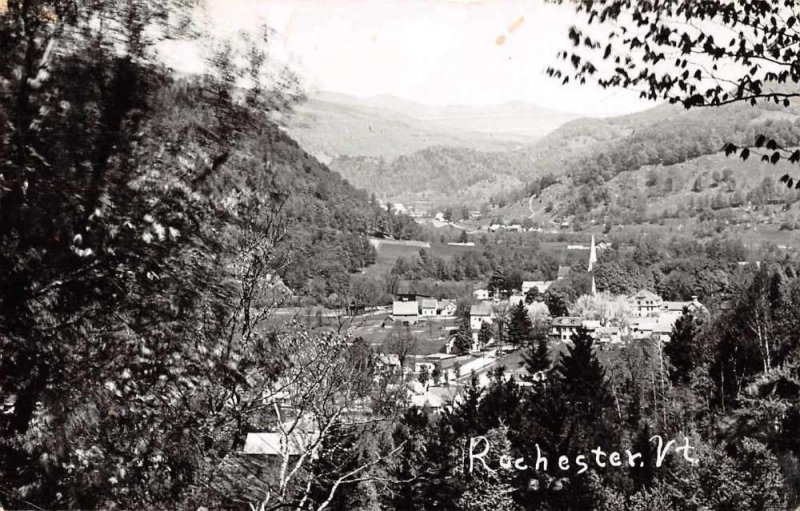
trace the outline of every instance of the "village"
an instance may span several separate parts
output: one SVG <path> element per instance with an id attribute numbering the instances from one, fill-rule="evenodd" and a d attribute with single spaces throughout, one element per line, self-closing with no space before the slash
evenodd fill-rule
<path id="1" fill-rule="evenodd" d="M 597 291 L 592 277 L 592 293 L 580 297 L 568 315 L 553 317 L 541 299 L 555 281 L 523 281 L 520 289 L 505 297 L 497 288 L 481 287 L 473 290 L 474 300 L 469 307 L 468 317 L 458 318 L 456 300 L 440 300 L 404 289 L 395 296 L 390 314 L 382 326 L 411 327 L 438 321 L 467 321 L 473 338 L 469 350 L 459 350 L 456 345 L 457 328 L 450 328 L 438 351 L 416 355 L 412 363 L 403 363 L 401 354 L 389 352 L 380 354 L 379 359 L 382 365 L 401 375 L 406 387 L 407 402 L 409 406 L 429 409 L 435 412 L 450 408 L 462 398 L 462 390 L 473 378 L 479 387 L 488 387 L 495 370 L 502 367 L 504 378 L 522 386 L 530 385 L 532 381 L 545 378 L 545 371 L 530 375 L 523 360 L 524 347 L 513 345 L 498 338 L 512 308 L 524 306 L 532 323 L 545 329 L 550 350 L 556 352 L 571 344 L 571 338 L 579 328 L 585 329 L 593 338 L 598 349 L 605 350 L 635 342 L 668 342 L 676 321 L 687 311 L 697 315 L 707 313 L 706 307 L 694 296 L 688 301 L 668 301 L 648 289 L 642 289 L 629 296 L 617 296 Z M 607 245 L 596 245 L 593 235 L 589 246 L 588 269 L 590 275 L 597 260 L 597 253 Z M 570 274 L 570 267 L 561 266 L 556 280 L 563 280 Z M 487 341 L 482 331 L 493 332 Z"/>

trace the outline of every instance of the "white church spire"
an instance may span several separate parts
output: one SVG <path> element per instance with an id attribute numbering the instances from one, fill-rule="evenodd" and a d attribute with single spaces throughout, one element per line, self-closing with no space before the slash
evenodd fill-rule
<path id="1" fill-rule="evenodd" d="M 594 236 L 592 234 L 589 258 L 588 272 L 591 272 L 595 263 L 597 262 L 597 256 Z"/>

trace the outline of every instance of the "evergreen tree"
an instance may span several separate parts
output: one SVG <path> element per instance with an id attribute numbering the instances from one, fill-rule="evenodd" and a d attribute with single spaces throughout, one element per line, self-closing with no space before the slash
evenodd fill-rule
<path id="1" fill-rule="evenodd" d="M 481 346 L 486 346 L 491 340 L 493 336 L 493 330 L 491 326 L 488 322 L 483 322 L 478 333 L 478 339 Z"/>
<path id="2" fill-rule="evenodd" d="M 677 320 L 673 328 L 670 340 L 664 347 L 664 353 L 669 358 L 672 368 L 670 371 L 670 379 L 675 383 L 690 383 L 691 379 L 691 373 L 697 364 L 695 354 L 696 354 L 695 339 L 697 332 L 697 327 L 693 313 L 689 310 L 685 310 L 683 315 Z"/>
<path id="3" fill-rule="evenodd" d="M 506 281 L 506 277 L 503 268 L 500 266 L 498 266 L 490 278 L 488 283 L 489 291 L 495 295 L 499 295 L 504 288 Z"/>
<path id="4" fill-rule="evenodd" d="M 526 307 L 521 301 L 511 309 L 508 327 L 508 336 L 509 340 L 513 345 L 520 346 L 528 344 L 531 340 L 533 326 Z"/>
<path id="5" fill-rule="evenodd" d="M 472 347 L 472 332 L 470 326 L 469 319 L 463 319 L 455 335 L 454 348 L 459 354 L 468 353 Z"/>
<path id="6" fill-rule="evenodd" d="M 546 338 L 540 338 L 535 345 L 530 347 L 523 356 L 528 372 L 533 375 L 541 371 L 547 371 L 550 366 L 550 361 L 548 351 L 548 344 Z"/>
<path id="7" fill-rule="evenodd" d="M 586 417 L 592 420 L 600 419 L 605 408 L 612 403 L 612 397 L 609 390 L 604 368 L 592 349 L 594 340 L 588 330 L 582 327 L 578 327 L 572 337 L 572 346 L 568 346 L 566 354 L 562 356 L 555 370 L 560 383 L 559 387 L 563 397 L 573 405 L 575 413 Z"/>

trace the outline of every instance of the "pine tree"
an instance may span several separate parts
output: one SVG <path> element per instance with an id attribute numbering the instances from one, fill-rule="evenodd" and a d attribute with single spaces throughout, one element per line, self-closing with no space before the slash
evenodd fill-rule
<path id="1" fill-rule="evenodd" d="M 540 338 L 537 342 L 535 347 L 531 346 L 523 355 L 523 356 L 527 369 L 530 374 L 535 374 L 541 371 L 547 371 L 550 366 L 550 361 L 548 351 L 548 346 L 546 338 Z"/>
<path id="2" fill-rule="evenodd" d="M 472 344 L 472 332 L 470 327 L 469 320 L 465 318 L 462 321 L 455 335 L 454 348 L 459 354 L 467 353 L 471 350 Z"/>
<path id="3" fill-rule="evenodd" d="M 697 333 L 697 328 L 694 315 L 691 311 L 686 310 L 682 316 L 676 321 L 671 335 L 670 342 L 664 346 L 664 353 L 669 359 L 672 366 L 670 373 L 670 378 L 673 383 L 690 383 L 691 379 L 691 372 L 696 367 L 695 346 L 695 337 Z"/>
<path id="4" fill-rule="evenodd" d="M 501 290 L 505 288 L 506 277 L 504 271 L 502 267 L 498 266 L 490 278 L 489 283 L 489 291 L 495 295 L 500 294 Z"/>
<path id="5" fill-rule="evenodd" d="M 588 418 L 600 419 L 604 409 L 612 403 L 612 397 L 609 390 L 604 368 L 593 351 L 593 344 L 594 340 L 588 330 L 582 327 L 578 327 L 572 337 L 573 346 L 568 346 L 568 352 L 562 356 L 556 368 L 556 374 L 559 380 L 563 398 L 571 402 L 576 412 Z"/>
<path id="6" fill-rule="evenodd" d="M 529 343 L 531 339 L 533 325 L 524 303 L 520 302 L 512 308 L 508 328 L 508 336 L 511 343 L 517 346 L 521 346 Z"/>
<path id="7" fill-rule="evenodd" d="M 478 335 L 478 339 L 481 346 L 487 345 L 491 340 L 493 336 L 493 331 L 491 325 L 487 322 L 482 322 Z"/>

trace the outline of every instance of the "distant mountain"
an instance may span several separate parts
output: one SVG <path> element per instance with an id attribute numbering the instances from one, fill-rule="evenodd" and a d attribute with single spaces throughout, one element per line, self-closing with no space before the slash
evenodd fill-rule
<path id="1" fill-rule="evenodd" d="M 297 108 L 287 127 L 292 136 L 307 150 L 327 163 L 339 156 L 357 156 L 392 158 L 435 146 L 448 146 L 487 151 L 504 151 L 528 144 L 575 117 L 574 115 L 554 111 L 523 103 L 513 103 L 484 107 L 453 106 L 435 107 L 412 102 L 391 96 L 379 96 L 363 99 L 336 93 L 318 93 Z"/>
<path id="2" fill-rule="evenodd" d="M 511 220 L 529 218 L 543 226 L 569 221 L 571 225 L 586 226 L 591 224 L 626 225 L 650 222 L 673 222 L 677 225 L 699 224 L 705 229 L 725 230 L 737 225 L 752 229 L 758 224 L 768 223 L 787 229 L 800 228 L 800 213 L 792 205 L 800 200 L 800 191 L 787 189 L 778 179 L 786 173 L 799 175 L 797 166 L 782 162 L 776 166 L 761 161 L 761 156 L 755 153 L 747 160 L 725 156 L 722 150 L 726 141 L 741 145 L 752 144 L 757 134 L 763 133 L 786 148 L 800 146 L 800 107 L 785 108 L 767 104 L 756 107 L 741 104 L 717 108 L 687 110 L 673 106 L 661 106 L 641 113 L 609 119 L 581 119 L 566 124 L 538 142 L 539 156 L 531 158 L 531 167 L 526 186 L 497 201 L 502 207 L 494 212 L 496 216 Z M 538 178 L 548 172 L 559 178 L 543 184 Z M 556 170 L 551 165 L 557 152 L 565 154 Z"/>

